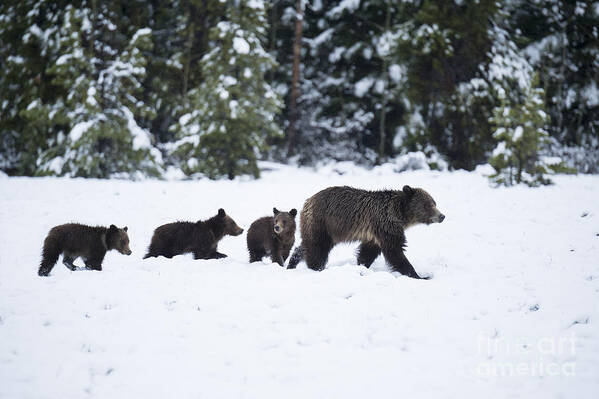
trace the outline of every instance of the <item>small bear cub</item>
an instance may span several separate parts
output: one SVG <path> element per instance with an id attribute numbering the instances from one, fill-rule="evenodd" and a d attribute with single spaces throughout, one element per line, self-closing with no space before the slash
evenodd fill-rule
<path id="1" fill-rule="evenodd" d="M 247 244 L 250 257 L 250 262 L 260 261 L 265 255 L 269 255 L 273 261 L 284 267 L 285 261 L 288 257 L 295 240 L 295 234 L 296 228 L 295 217 L 297 213 L 297 209 L 292 209 L 288 212 L 282 212 L 273 207 L 274 216 L 260 218 L 253 222 L 248 230 L 247 239 Z"/>
<path id="2" fill-rule="evenodd" d="M 176 222 L 163 225 L 155 229 L 148 251 L 144 258 L 163 256 L 167 258 L 186 253 L 193 253 L 195 259 L 215 259 L 228 257 L 226 255 L 218 252 L 217 249 L 218 242 L 226 235 L 237 236 L 243 233 L 244 230 L 237 225 L 234 220 L 225 213 L 224 209 L 220 208 L 216 216 L 204 221 L 190 222 Z"/>
<path id="3" fill-rule="evenodd" d="M 131 255 L 132 252 L 129 247 L 129 238 L 127 233 L 128 227 L 118 228 L 113 224 L 108 228 L 100 226 L 95 227 L 74 223 L 54 226 L 49 232 L 44 242 L 41 264 L 38 271 L 38 276 L 48 276 L 61 254 L 63 254 L 63 264 L 73 272 L 78 268 L 72 263 L 79 257 L 83 258 L 86 268 L 101 271 L 104 257 L 108 250 L 116 250 L 122 254 Z"/>

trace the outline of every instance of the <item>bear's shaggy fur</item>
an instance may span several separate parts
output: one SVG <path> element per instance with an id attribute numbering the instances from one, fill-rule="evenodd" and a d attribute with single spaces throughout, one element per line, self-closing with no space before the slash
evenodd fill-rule
<path id="1" fill-rule="evenodd" d="M 292 209 L 288 212 L 282 212 L 273 207 L 274 216 L 263 217 L 253 222 L 248 230 L 247 239 L 247 245 L 250 257 L 250 262 L 260 261 L 265 255 L 269 255 L 272 261 L 284 267 L 284 262 L 288 257 L 295 240 L 295 232 L 296 228 L 295 217 L 297 213 L 297 209 Z"/>
<path id="2" fill-rule="evenodd" d="M 436 207 L 436 203 L 428 193 L 422 189 L 404 186 L 402 191 L 395 190 L 369 191 L 345 186 L 325 188 L 307 200 L 301 213 L 300 226 L 302 241 L 290 260 L 288 268 L 294 268 L 303 258 L 312 270 L 324 270 L 330 250 L 336 243 L 361 241 L 357 258 L 358 264 L 369 267 L 382 252 L 392 270 L 414 278 L 420 278 L 404 254 L 406 242 L 404 231 L 415 224 L 441 223 L 445 217 Z"/>
<path id="3" fill-rule="evenodd" d="M 63 264 L 72 271 L 77 269 L 73 263 L 75 259 L 79 257 L 83 258 L 86 267 L 95 270 L 102 270 L 102 263 L 107 251 L 114 249 L 123 254 L 128 255 L 132 253 L 129 247 L 129 238 L 127 232 L 127 226 L 121 229 L 112 224 L 109 228 L 99 226 L 95 227 L 73 223 L 53 227 L 49 232 L 44 242 L 41 264 L 38 271 L 38 275 L 47 276 L 55 265 L 60 255 L 63 254 Z"/>
<path id="4" fill-rule="evenodd" d="M 204 221 L 190 222 L 176 222 L 163 225 L 155 229 L 148 251 L 144 258 L 163 256 L 170 258 L 174 256 L 186 253 L 193 253 L 195 259 L 215 259 L 227 257 L 227 255 L 217 252 L 217 246 L 219 241 L 226 235 L 239 236 L 244 230 L 238 226 L 232 218 L 226 215 L 225 211 L 221 208 L 216 216 Z"/>

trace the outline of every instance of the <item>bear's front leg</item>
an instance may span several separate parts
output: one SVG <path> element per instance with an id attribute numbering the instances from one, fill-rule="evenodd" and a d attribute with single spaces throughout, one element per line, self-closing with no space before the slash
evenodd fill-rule
<path id="1" fill-rule="evenodd" d="M 277 252 L 271 254 L 271 259 L 273 263 L 277 263 L 282 267 L 284 266 L 284 262 L 283 258 L 279 252 Z"/>
<path id="2" fill-rule="evenodd" d="M 73 264 L 75 259 L 76 258 L 72 257 L 64 255 L 63 258 L 63 263 L 69 270 L 74 271 L 78 268 Z"/>
<path id="3" fill-rule="evenodd" d="M 102 260 L 94 259 L 86 259 L 85 262 L 86 267 L 89 269 L 98 271 L 102 271 Z"/>
<path id="4" fill-rule="evenodd" d="M 250 263 L 255 262 L 261 261 L 264 256 L 266 255 L 266 251 L 259 249 L 250 249 Z"/>
<path id="5" fill-rule="evenodd" d="M 281 251 L 281 256 L 283 263 L 282 262 L 281 266 L 284 266 L 284 262 L 288 259 L 290 253 L 290 249 L 286 250 Z"/>
<path id="6" fill-rule="evenodd" d="M 206 253 L 201 251 L 194 251 L 194 259 L 198 260 L 199 259 L 206 259 L 204 260 L 213 259 L 218 259 L 227 257 L 227 255 L 220 253 L 217 251 L 211 251 Z"/>
<path id="7" fill-rule="evenodd" d="M 357 260 L 358 265 L 363 265 L 368 269 L 374 261 L 381 253 L 381 249 L 378 245 L 373 242 L 364 242 L 359 246 Z"/>
<path id="8" fill-rule="evenodd" d="M 418 275 L 413 267 L 406 257 L 403 248 L 405 245 L 405 238 L 399 242 L 394 242 L 393 240 L 389 240 L 390 242 L 383 241 L 382 251 L 385 258 L 393 270 L 412 278 L 424 279 Z"/>
<path id="9" fill-rule="evenodd" d="M 314 238 L 312 237 L 303 239 L 302 246 L 305 261 L 309 269 L 316 271 L 320 271 L 324 270 L 330 252 L 334 245 L 330 236 L 326 232 L 314 233 Z"/>

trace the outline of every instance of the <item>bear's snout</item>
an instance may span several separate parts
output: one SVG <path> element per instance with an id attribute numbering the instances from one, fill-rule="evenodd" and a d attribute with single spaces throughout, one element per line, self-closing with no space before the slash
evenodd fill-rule
<path id="1" fill-rule="evenodd" d="M 439 222 L 439 223 L 443 222 L 444 218 L 445 220 L 445 216 L 444 214 L 440 214 L 438 218 Z"/>
<path id="2" fill-rule="evenodd" d="M 274 228 L 275 232 L 277 232 L 277 233 L 281 231 L 281 227 L 279 225 L 275 225 Z"/>
<path id="3" fill-rule="evenodd" d="M 236 232 L 235 236 L 242 234 L 244 230 L 243 228 L 238 228 L 238 230 Z"/>

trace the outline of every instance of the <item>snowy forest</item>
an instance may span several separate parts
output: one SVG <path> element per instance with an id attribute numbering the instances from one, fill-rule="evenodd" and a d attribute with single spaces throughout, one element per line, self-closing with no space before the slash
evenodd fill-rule
<path id="1" fill-rule="evenodd" d="M 591 1 L 533 0 L 341 0 L 249 0 L 97 1 L 4 0 L 0 5 L 0 170 L 9 175 L 120 178 L 162 177 L 173 168 L 190 177 L 229 178 L 244 175 L 260 177 L 259 159 L 310 166 L 324 160 L 350 161 L 369 167 L 418 151 L 432 169 L 471 169 L 488 162 L 496 169 L 496 182 L 509 184 L 514 176 L 533 185 L 546 182 L 544 173 L 557 172 L 598 173 L 599 165 L 599 3 Z"/>

